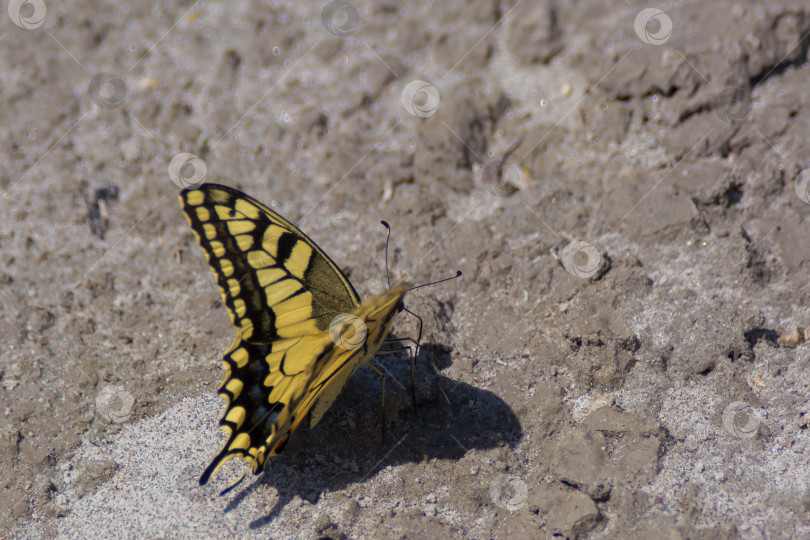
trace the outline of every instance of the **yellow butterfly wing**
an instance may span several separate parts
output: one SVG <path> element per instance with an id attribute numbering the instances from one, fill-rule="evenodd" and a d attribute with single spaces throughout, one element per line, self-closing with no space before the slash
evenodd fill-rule
<path id="1" fill-rule="evenodd" d="M 317 365 L 311 382 L 299 406 L 299 410 L 305 413 L 309 411 L 309 426 L 314 427 L 335 400 L 356 368 L 361 364 L 369 361 L 380 348 L 389 331 L 393 318 L 399 311 L 402 305 L 402 299 L 411 286 L 406 282 L 395 286 L 386 293 L 375 297 L 361 304 L 352 316 L 355 325 L 362 325 L 362 339 L 340 338 L 331 337 L 328 357 Z M 293 430 L 302 419 L 304 415 L 298 415 L 297 421 L 292 425 Z M 355 326 L 355 338 L 357 334 Z"/>
<path id="2" fill-rule="evenodd" d="M 220 424 L 228 434 L 228 440 L 200 478 L 201 485 L 231 457 L 241 457 L 249 462 L 257 475 L 262 469 L 266 457 L 278 453 L 301 421 L 308 416 L 313 427 L 333 402 L 357 366 L 369 360 L 380 347 L 409 287 L 402 283 L 386 293 L 361 304 L 356 291 L 331 259 L 299 229 L 256 200 L 237 190 L 222 185 L 206 184 L 197 189 L 181 191 L 180 198 L 183 210 L 204 251 L 238 335 L 222 359 L 226 373 L 218 392 L 227 402 Z"/>
<path id="3" fill-rule="evenodd" d="M 332 260 L 313 242 L 292 224 L 256 200 L 235 189 L 215 184 L 206 184 L 195 190 L 185 190 L 180 193 L 181 204 L 191 227 L 197 236 L 223 296 L 224 302 L 235 325 L 245 339 L 259 343 L 268 343 L 284 337 L 324 332 L 335 314 L 353 311 L 360 303 L 357 293 Z"/>

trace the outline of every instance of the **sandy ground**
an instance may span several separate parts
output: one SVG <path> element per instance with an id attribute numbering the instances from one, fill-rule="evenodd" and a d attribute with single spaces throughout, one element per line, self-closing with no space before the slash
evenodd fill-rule
<path id="1" fill-rule="evenodd" d="M 808 293 L 810 196 L 809 9 L 800 2 L 676 2 L 652 8 L 644 2 L 471 0 L 404 6 L 397 2 L 274 2 L 59 3 L 7 2 L 0 17 L 2 219 L 0 223 L 0 527 L 7 537 L 180 537 L 193 536 L 464 538 L 810 538 L 810 307 Z M 364 298 L 385 289 L 382 218 L 393 224 L 391 266 L 393 277 L 421 283 L 463 271 L 463 278 L 410 294 L 406 305 L 425 319 L 425 349 L 417 364 L 417 408 L 410 406 L 408 357 L 379 358 L 389 374 L 386 441 L 380 437 L 378 376 L 362 368 L 315 430 L 299 430 L 283 453 L 228 495 L 218 495 L 243 469 L 234 461 L 202 489 L 195 481 L 222 444 L 219 358 L 234 334 L 209 271 L 181 213 L 169 165 L 179 153 L 192 154 L 207 180 L 241 188 L 298 224 L 342 266 Z M 399 317 L 394 334 L 413 336 L 414 319 Z"/>

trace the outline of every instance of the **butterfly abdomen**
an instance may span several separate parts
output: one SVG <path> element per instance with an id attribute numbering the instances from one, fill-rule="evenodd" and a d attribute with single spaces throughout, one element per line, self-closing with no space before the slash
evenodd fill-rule
<path id="1" fill-rule="evenodd" d="M 356 311 L 355 315 L 364 322 L 368 330 L 365 346 L 365 362 L 369 361 L 382 345 L 390 330 L 394 318 L 399 311 L 404 297 L 411 285 L 407 283 L 400 283 L 387 292 L 362 303 Z"/>

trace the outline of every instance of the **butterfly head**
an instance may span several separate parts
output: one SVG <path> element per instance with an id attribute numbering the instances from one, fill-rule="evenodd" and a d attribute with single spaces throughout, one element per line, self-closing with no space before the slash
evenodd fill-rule
<path id="1" fill-rule="evenodd" d="M 371 308 L 368 312 L 369 318 L 379 320 L 386 325 L 398 313 L 404 309 L 404 295 L 412 288 L 412 284 L 407 282 L 401 282 L 396 284 L 388 291 L 372 299 L 363 305 L 369 304 Z"/>
<path id="2" fill-rule="evenodd" d="M 361 328 L 355 328 L 353 333 L 362 336 L 362 342 L 371 354 L 377 351 L 388 333 L 392 320 L 396 314 L 404 309 L 403 297 L 412 286 L 408 283 L 400 283 L 381 295 L 376 296 L 362 303 L 353 314 L 349 317 L 354 324 Z"/>
<path id="3" fill-rule="evenodd" d="M 396 312 L 401 312 L 404 308 L 404 304 L 403 300 L 406 293 L 413 288 L 413 284 L 408 282 L 399 282 L 392 287 L 388 292 L 383 295 L 397 300 L 396 307 Z"/>

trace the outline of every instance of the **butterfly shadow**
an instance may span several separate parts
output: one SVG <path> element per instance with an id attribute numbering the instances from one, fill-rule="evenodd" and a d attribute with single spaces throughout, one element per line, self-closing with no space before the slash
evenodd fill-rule
<path id="1" fill-rule="evenodd" d="M 267 514 L 250 523 L 250 529 L 259 529 L 271 522 L 296 495 L 315 504 L 323 493 L 340 490 L 354 483 L 362 483 L 386 467 L 435 459 L 459 460 L 471 449 L 489 449 L 506 444 L 513 448 L 523 437 L 521 425 L 511 408 L 494 393 L 442 376 L 440 370 L 450 365 L 449 349 L 427 343 L 417 362 L 415 382 L 417 406 L 413 408 L 410 395 L 410 360 L 402 356 L 399 362 L 388 356 L 376 362 L 387 374 L 385 407 L 386 423 L 386 439 L 382 439 L 380 417 L 381 379 L 373 370 L 367 367 L 360 368 L 349 381 L 340 397 L 315 428 L 298 430 L 280 455 L 268 458 L 262 478 L 238 490 L 224 510 L 230 512 L 262 485 L 272 486 L 277 492 L 278 499 Z"/>

